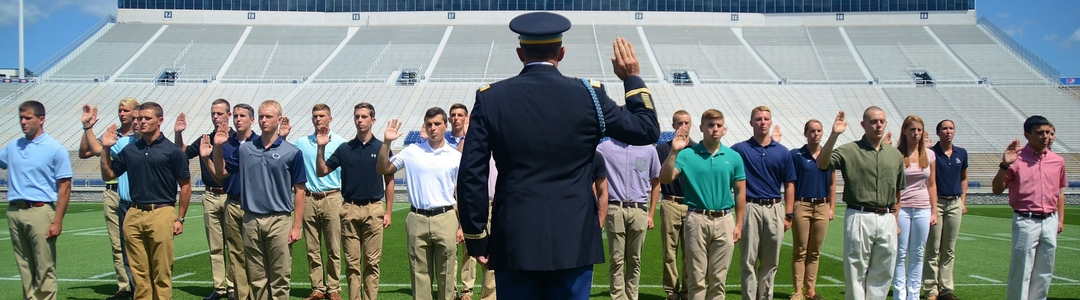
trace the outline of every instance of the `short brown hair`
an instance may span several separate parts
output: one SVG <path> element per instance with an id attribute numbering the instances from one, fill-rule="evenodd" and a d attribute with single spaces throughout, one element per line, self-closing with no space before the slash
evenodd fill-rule
<path id="1" fill-rule="evenodd" d="M 751 120 L 753 120 L 754 116 L 757 112 L 767 112 L 771 115 L 771 111 L 769 107 L 762 105 L 763 106 L 758 106 L 752 109 L 750 117 Z"/>
<path id="2" fill-rule="evenodd" d="M 329 106 L 327 104 L 323 103 L 318 103 L 314 105 L 312 109 L 312 113 L 319 111 L 325 111 L 328 113 L 326 114 L 331 114 L 331 110 Z"/>
<path id="3" fill-rule="evenodd" d="M 672 121 L 673 123 L 677 120 L 673 119 L 677 116 L 685 115 L 686 116 L 690 116 L 690 115 L 687 111 L 683 110 L 679 110 L 675 112 L 672 117 Z"/>
<path id="4" fill-rule="evenodd" d="M 722 112 L 716 109 L 708 109 L 702 114 L 701 119 L 701 123 L 706 125 L 709 121 L 714 120 L 719 120 L 723 121 L 724 120 L 724 116 Z"/>
<path id="5" fill-rule="evenodd" d="M 163 117 L 163 108 L 158 103 L 154 102 L 148 102 L 141 104 L 138 108 L 138 110 L 151 110 L 155 112 L 155 116 L 159 118 Z"/>
<path id="6" fill-rule="evenodd" d="M 810 125 L 814 123 L 816 123 L 820 125 L 822 124 L 819 120 L 815 119 L 811 119 L 807 121 L 804 126 L 804 134 L 810 129 Z"/>
<path id="7" fill-rule="evenodd" d="M 20 113 L 26 111 L 31 111 L 35 117 L 41 117 L 45 116 L 45 109 L 44 105 L 40 102 L 35 100 L 30 100 L 21 103 L 18 108 Z"/>
<path id="8" fill-rule="evenodd" d="M 452 112 L 456 109 L 461 109 L 465 110 L 465 114 L 467 115 L 468 113 L 468 109 L 464 104 L 460 103 L 455 103 L 451 105 L 449 111 Z"/>
<path id="9" fill-rule="evenodd" d="M 366 109 L 370 111 L 370 117 L 374 118 L 375 116 L 375 110 L 372 104 L 371 104 L 367 102 L 362 102 L 360 103 L 355 105 L 354 108 L 354 112 L 357 110 L 362 109 Z"/>
<path id="10" fill-rule="evenodd" d="M 226 109 L 227 113 L 228 112 L 230 108 L 230 104 L 226 99 L 222 98 L 218 98 L 212 102 L 212 106 L 215 105 L 221 104 L 225 105 Z"/>

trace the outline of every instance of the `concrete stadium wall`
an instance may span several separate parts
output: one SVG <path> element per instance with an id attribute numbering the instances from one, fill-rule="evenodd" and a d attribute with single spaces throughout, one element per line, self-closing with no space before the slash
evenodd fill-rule
<path id="1" fill-rule="evenodd" d="M 556 11 L 577 24 L 618 25 L 666 25 L 743 27 L 764 26 L 864 26 L 887 25 L 975 25 L 977 20 L 975 11 L 931 11 L 928 19 L 920 19 L 920 12 L 846 12 L 843 20 L 836 20 L 836 13 L 798 13 L 778 14 L 738 13 L 738 21 L 732 21 L 732 13 L 662 12 L 641 12 L 642 20 L 634 19 L 638 12 L 630 11 Z M 511 19 L 526 11 L 454 11 L 455 19 L 448 19 L 448 11 L 416 12 L 360 12 L 358 20 L 354 20 L 354 13 L 242 11 L 170 10 L 172 18 L 164 18 L 166 10 L 120 9 L 116 18 L 118 23 L 134 22 L 164 24 L 202 24 L 348 26 L 417 25 L 479 25 L 508 24 Z M 255 19 L 248 19 L 250 13 L 255 13 Z"/>

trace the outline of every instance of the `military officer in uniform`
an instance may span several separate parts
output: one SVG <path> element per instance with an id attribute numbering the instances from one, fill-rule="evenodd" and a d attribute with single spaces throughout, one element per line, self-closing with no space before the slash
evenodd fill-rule
<path id="1" fill-rule="evenodd" d="M 494 271 L 499 296 L 511 299 L 587 299 L 592 282 L 592 265 L 605 261 L 596 201 L 591 189 L 594 152 L 599 140 L 605 135 L 633 145 L 650 145 L 659 139 L 659 126 L 650 93 L 639 76 L 640 68 L 632 45 L 622 38 L 616 38 L 612 61 L 614 72 L 622 80 L 626 91 L 624 108 L 609 99 L 600 83 L 593 80 L 565 77 L 557 68 L 566 51 L 562 46 L 562 33 L 570 29 L 571 21 L 560 15 L 547 12 L 533 12 L 518 16 L 510 22 L 510 29 L 519 35 L 518 56 L 525 66 L 519 75 L 500 82 L 482 86 L 477 93 L 469 124 L 469 142 L 465 144 L 458 177 L 459 213 L 468 252 Z M 490 231 L 486 230 L 489 210 L 488 189 L 489 159 L 492 155 L 499 169 L 493 202 Z"/>

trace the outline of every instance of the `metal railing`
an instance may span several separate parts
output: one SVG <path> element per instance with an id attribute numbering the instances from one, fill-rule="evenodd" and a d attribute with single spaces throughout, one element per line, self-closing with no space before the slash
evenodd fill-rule
<path id="1" fill-rule="evenodd" d="M 257 76 L 233 75 L 226 75 L 219 79 L 220 83 L 258 84 L 300 84 L 307 80 L 307 76 L 291 75 L 279 75 Z"/>
<path id="2" fill-rule="evenodd" d="M 1044 61 L 1021 45 L 999 28 L 987 17 L 984 16 L 978 19 L 977 24 L 982 25 L 982 28 L 1000 43 L 1008 49 L 1047 81 L 1057 82 L 1060 74 L 1057 70 L 1048 63 Z"/>
<path id="3" fill-rule="evenodd" d="M 41 75 L 38 77 L 49 77 L 55 72 L 54 67 L 61 67 L 75 57 L 107 31 L 102 29 L 116 22 L 115 16 L 110 15 L 105 17 L 77 38 L 71 43 L 63 49 L 37 66 L 36 70 Z"/>
<path id="4" fill-rule="evenodd" d="M 110 75 L 51 75 L 51 76 L 40 78 L 39 80 L 44 83 L 103 83 L 107 81 L 110 77 Z"/>
<path id="5" fill-rule="evenodd" d="M 308 81 L 310 83 L 327 83 L 331 84 L 354 83 L 384 83 L 389 79 L 389 75 L 320 75 Z"/>

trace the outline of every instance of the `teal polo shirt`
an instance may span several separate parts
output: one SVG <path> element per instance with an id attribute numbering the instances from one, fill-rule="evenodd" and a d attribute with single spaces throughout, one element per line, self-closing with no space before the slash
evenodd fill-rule
<path id="1" fill-rule="evenodd" d="M 743 161 L 740 155 L 732 149 L 721 144 L 719 149 L 715 154 L 707 152 L 702 142 L 692 147 L 681 150 L 676 158 L 675 167 L 680 173 L 680 178 L 684 184 L 685 202 L 689 207 L 711 210 L 721 210 L 730 209 L 735 206 L 732 190 L 736 182 L 746 180 Z"/>
<path id="2" fill-rule="evenodd" d="M 8 190 L 7 195 L 8 201 L 19 200 L 54 202 L 58 200 L 58 180 L 73 178 L 73 173 L 67 151 L 59 142 L 45 132 L 32 140 L 28 140 L 24 137 L 10 143 L 0 150 L 0 169 L 8 170 Z"/>
<path id="3" fill-rule="evenodd" d="M 308 191 L 320 193 L 341 189 L 341 170 L 337 168 L 322 178 L 318 176 L 316 170 L 316 163 L 318 151 L 318 146 L 316 140 L 316 134 L 312 134 L 298 140 L 293 144 L 302 152 L 304 163 L 304 169 L 307 180 L 305 187 Z M 329 143 L 325 147 L 324 159 L 329 157 L 344 143 L 348 141 L 332 131 L 329 133 L 330 139 Z"/>

